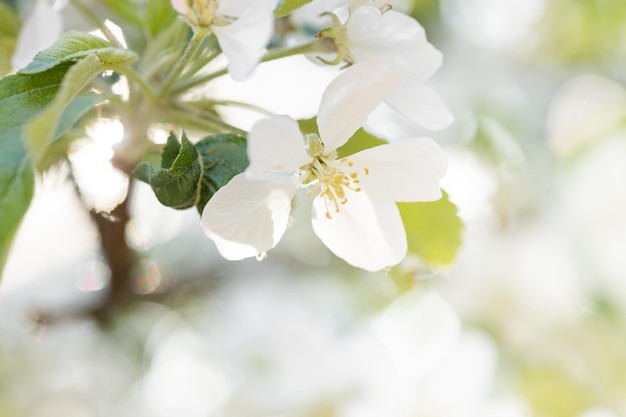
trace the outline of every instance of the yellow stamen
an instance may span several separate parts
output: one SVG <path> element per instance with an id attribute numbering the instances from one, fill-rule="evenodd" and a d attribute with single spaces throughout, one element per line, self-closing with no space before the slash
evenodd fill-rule
<path id="1" fill-rule="evenodd" d="M 218 6 L 219 0 L 192 0 L 190 7 L 185 17 L 193 26 L 200 27 L 209 27 L 214 23 L 216 10 Z"/>
<path id="2" fill-rule="evenodd" d="M 348 203 L 349 200 L 346 194 L 346 190 L 350 190 L 356 192 L 360 192 L 358 173 L 349 169 L 354 166 L 354 163 L 346 158 L 336 161 L 334 155 L 322 155 L 315 158 L 311 164 L 306 168 L 311 174 L 312 181 L 317 181 L 314 188 L 308 191 L 307 195 L 312 195 L 316 190 L 320 190 L 318 197 L 324 199 L 324 204 L 326 209 L 325 214 L 328 219 L 332 219 L 331 212 L 340 213 L 340 207 Z M 369 171 L 365 168 L 366 175 Z"/>

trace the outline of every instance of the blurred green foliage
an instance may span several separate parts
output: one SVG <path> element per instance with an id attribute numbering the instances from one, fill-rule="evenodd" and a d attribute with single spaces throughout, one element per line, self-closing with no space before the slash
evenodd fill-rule
<path id="1" fill-rule="evenodd" d="M 619 0 L 550 0 L 547 4 L 546 13 L 539 27 L 540 39 L 538 52 L 540 58 L 549 62 L 567 64 L 573 64 L 581 62 L 596 62 L 608 65 L 615 59 L 622 59 L 626 49 L 626 45 L 624 41 L 626 34 L 626 2 Z"/>
<path id="2" fill-rule="evenodd" d="M 11 57 L 16 46 L 17 38 L 21 24 L 20 18 L 15 12 L 13 8 L 2 2 L 0 2 L 0 76 L 3 76 L 11 70 Z"/>

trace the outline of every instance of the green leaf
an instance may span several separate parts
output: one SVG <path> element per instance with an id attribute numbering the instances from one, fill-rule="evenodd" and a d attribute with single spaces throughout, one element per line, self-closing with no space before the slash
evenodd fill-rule
<path id="1" fill-rule="evenodd" d="M 370 133 L 366 132 L 363 128 L 359 128 L 349 140 L 342 146 L 337 149 L 337 153 L 339 158 L 345 157 L 369 148 L 389 143 L 384 139 L 380 138 Z"/>
<path id="2" fill-rule="evenodd" d="M 337 153 L 339 158 L 345 157 L 366 149 L 388 143 L 388 141 L 365 131 L 363 128 L 359 128 L 345 144 L 337 149 Z M 319 134 L 316 119 L 315 117 L 307 119 L 301 119 L 297 121 L 300 129 L 303 134 L 307 134 L 312 133 Z"/>
<path id="3" fill-rule="evenodd" d="M 443 192 L 443 196 L 440 200 L 432 202 L 404 203 L 397 203 L 406 229 L 408 245 L 408 252 L 419 257 L 423 261 L 432 266 L 438 266 L 451 264 L 455 258 L 457 251 L 461 244 L 462 220 L 458 217 L 456 205 L 449 201 L 447 193 Z"/>
<path id="4" fill-rule="evenodd" d="M 44 71 L 64 62 L 80 60 L 90 55 L 95 55 L 102 64 L 116 65 L 131 62 L 138 58 L 137 54 L 129 50 L 114 47 L 108 42 L 91 34 L 75 31 L 68 31 L 52 46 L 37 54 L 32 62 L 26 67 L 18 72 L 22 74 L 32 74 Z"/>
<path id="5" fill-rule="evenodd" d="M 0 260 L 0 270 L 4 264 L 15 234 L 32 198 L 34 187 L 34 174 L 30 158 L 23 141 L 23 127 L 52 102 L 62 82 L 64 76 L 71 64 L 62 64 L 48 71 L 35 75 L 24 75 L 20 74 L 8 76 L 0 79 Z"/>
<path id="6" fill-rule="evenodd" d="M 234 134 L 221 134 L 204 138 L 195 144 L 191 143 L 183 132 L 182 144 L 178 144 L 174 134 L 170 136 L 162 154 L 161 169 L 156 171 L 150 164 L 144 162 L 138 165 L 133 173 L 137 179 L 150 184 L 157 198 L 163 205 L 177 209 L 183 209 L 196 206 L 200 214 L 208 201 L 218 189 L 225 185 L 234 176 L 244 171 L 248 164 L 245 138 Z"/>
<path id="7" fill-rule="evenodd" d="M 11 71 L 12 68 L 11 61 L 16 45 L 17 38 L 21 24 L 18 16 L 12 8 L 3 2 L 0 2 L 0 77 Z"/>
<path id="8" fill-rule="evenodd" d="M 34 119 L 26 129 L 24 134 L 28 148 L 38 168 L 43 169 L 55 161 L 51 156 L 58 155 L 63 151 L 62 147 L 56 145 L 53 153 L 48 151 L 53 138 L 57 132 L 60 119 L 64 113 L 70 118 L 74 117 L 71 113 L 67 113 L 66 108 L 83 89 L 99 74 L 105 69 L 106 65 L 124 63 L 136 58 L 135 54 L 127 50 L 113 47 L 106 41 L 86 33 L 72 31 L 67 33 L 53 45 L 49 48 L 39 53 L 29 65 L 19 74 L 35 74 L 46 68 L 52 68 L 64 62 L 77 62 L 67 72 L 57 96 L 48 108 Z M 88 101 L 78 101 L 76 109 L 80 114 L 89 108 L 82 108 Z"/>
<path id="9" fill-rule="evenodd" d="M 177 17 L 177 13 L 172 6 L 170 0 L 148 0 L 144 7 L 145 19 L 152 36 L 157 35 L 162 30 L 170 25 Z"/>
<path id="10" fill-rule="evenodd" d="M 108 0 L 99 0 L 103 3 L 106 4 L 109 8 L 127 21 L 127 22 L 132 23 L 140 27 L 142 22 L 138 11 L 138 2 L 132 1 Z"/>
<path id="11" fill-rule="evenodd" d="M 85 94 L 77 97 L 70 102 L 63 112 L 58 122 L 56 130 L 49 143 L 46 150 L 39 163 L 39 169 L 43 171 L 65 157 L 67 153 L 67 149 L 76 138 L 74 137 L 63 136 L 67 130 L 73 126 L 92 108 L 103 100 L 103 96 L 92 94 Z"/>
<path id="12" fill-rule="evenodd" d="M 102 68 L 102 64 L 96 55 L 87 55 L 68 70 L 64 78 L 61 86 L 53 102 L 39 115 L 33 120 L 25 130 L 24 135 L 29 149 L 37 166 L 42 169 L 42 162 L 52 139 L 58 127 L 59 120 L 71 101 L 78 95 L 91 80 L 101 72 Z"/>
<path id="13" fill-rule="evenodd" d="M 21 22 L 19 17 L 13 8 L 5 3 L 0 2 L 0 36 L 18 36 L 21 25 Z"/>
<path id="14" fill-rule="evenodd" d="M 166 144 L 163 150 L 162 157 L 161 168 L 166 169 L 170 169 L 175 160 L 179 153 L 181 145 L 172 131 L 169 136 Z"/>
<path id="15" fill-rule="evenodd" d="M 291 13 L 301 7 L 312 1 L 313 0 L 284 0 L 276 10 L 275 9 L 274 16 L 277 18 L 283 17 Z"/>
<path id="16" fill-rule="evenodd" d="M 299 126 L 300 131 L 304 134 L 312 133 L 319 134 L 318 128 L 317 125 L 316 117 L 311 117 L 313 118 L 305 119 L 301 119 L 297 120 L 297 122 Z"/>
<path id="17" fill-rule="evenodd" d="M 56 130 L 52 138 L 53 140 L 58 138 L 74 125 L 85 113 L 103 100 L 102 96 L 94 94 L 86 94 L 77 97 L 70 102 L 63 112 L 58 122 Z"/>

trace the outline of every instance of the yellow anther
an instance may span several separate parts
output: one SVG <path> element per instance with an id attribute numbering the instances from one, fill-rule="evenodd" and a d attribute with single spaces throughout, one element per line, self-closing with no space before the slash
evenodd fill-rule
<path id="1" fill-rule="evenodd" d="M 319 190 L 318 197 L 324 200 L 324 204 L 326 209 L 325 214 L 328 219 L 332 219 L 331 212 L 340 213 L 340 207 L 348 203 L 347 189 L 356 192 L 360 192 L 358 173 L 353 171 L 348 171 L 349 168 L 355 164 L 347 158 L 343 158 L 339 160 L 335 160 L 335 154 L 323 154 L 323 149 L 321 149 L 320 156 L 315 157 L 311 163 L 303 169 L 309 172 L 311 181 L 316 181 L 315 187 L 306 193 L 311 196 L 315 191 Z M 365 167 L 365 174 L 369 170 Z"/>
<path id="2" fill-rule="evenodd" d="M 189 9 L 185 16 L 192 25 L 196 27 L 209 27 L 214 23 L 215 17 L 215 12 L 218 6 L 219 0 L 192 0 L 190 9 Z"/>

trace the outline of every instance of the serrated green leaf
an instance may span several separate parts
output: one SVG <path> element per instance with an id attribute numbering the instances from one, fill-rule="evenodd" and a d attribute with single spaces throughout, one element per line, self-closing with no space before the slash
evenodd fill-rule
<path id="1" fill-rule="evenodd" d="M 90 55 L 94 55 L 99 59 L 101 63 L 113 65 L 127 63 L 135 60 L 138 58 L 137 54 L 129 50 L 114 47 L 108 42 L 91 34 L 75 31 L 68 31 L 56 42 L 52 46 L 37 54 L 31 63 L 26 67 L 18 72 L 22 74 L 32 74 L 41 72 L 51 68 L 64 62 L 80 60 Z"/>
<path id="2" fill-rule="evenodd" d="M 63 80 L 61 87 L 52 103 L 26 127 L 24 134 L 29 149 L 37 166 L 42 169 L 42 163 L 48 147 L 54 134 L 57 130 L 59 120 L 68 105 L 84 88 L 91 80 L 101 72 L 102 68 L 102 64 L 96 55 L 88 55 L 79 61 L 68 70 Z"/>
<path id="3" fill-rule="evenodd" d="M 277 18 L 286 16 L 301 7 L 311 2 L 313 0 L 284 0 L 276 10 L 273 15 Z"/>
<path id="4" fill-rule="evenodd" d="M 419 257 L 423 261 L 432 266 L 450 265 L 454 260 L 457 251 L 461 244 L 462 221 L 458 216 L 456 207 L 449 199 L 447 193 L 443 192 L 443 196 L 440 200 L 432 202 L 404 203 L 397 203 L 406 229 L 408 245 L 408 252 Z"/>
<path id="5" fill-rule="evenodd" d="M 133 173 L 136 178 L 150 184 L 157 198 L 163 205 L 177 209 L 183 209 L 196 206 L 200 214 L 208 201 L 218 189 L 225 185 L 234 176 L 244 171 L 248 164 L 245 138 L 234 134 L 221 134 L 207 137 L 193 145 L 183 133 L 182 142 L 179 146 L 174 136 L 170 135 L 162 157 L 162 169 L 157 171 L 150 165 L 146 163 L 139 164 Z M 173 154 L 177 150 L 176 157 L 172 160 Z"/>
<path id="6" fill-rule="evenodd" d="M 0 270 L 4 264 L 15 234 L 32 198 L 34 187 L 34 174 L 30 158 L 23 141 L 23 127 L 48 105 L 52 102 L 71 64 L 65 63 L 45 72 L 35 75 L 12 75 L 0 79 L 0 264 Z"/>
<path id="7" fill-rule="evenodd" d="M 160 202 L 166 206 L 178 209 L 182 209 L 192 207 L 198 200 L 201 178 L 203 170 L 203 163 L 196 149 L 184 135 L 182 141 L 182 145 L 178 154 L 171 167 L 156 173 L 150 176 L 150 184 Z"/>
<path id="8" fill-rule="evenodd" d="M 165 169 L 169 169 L 172 165 L 177 157 L 181 147 L 181 145 L 173 132 L 171 132 L 168 138 L 165 146 L 163 150 L 161 164 L 161 168 Z"/>
<path id="9" fill-rule="evenodd" d="M 201 214 L 205 205 L 217 190 L 225 185 L 236 175 L 244 171 L 249 164 L 246 146 L 246 139 L 240 136 L 233 134 L 218 134 L 220 135 L 211 136 L 201 140 L 195 145 L 201 155 L 202 155 L 204 168 L 202 179 L 200 196 L 197 205 L 198 210 Z"/>
<path id="10" fill-rule="evenodd" d="M 153 166 L 149 163 L 145 161 L 142 161 L 135 167 L 132 173 L 135 178 L 136 179 L 145 183 L 150 184 L 155 173 Z"/>

